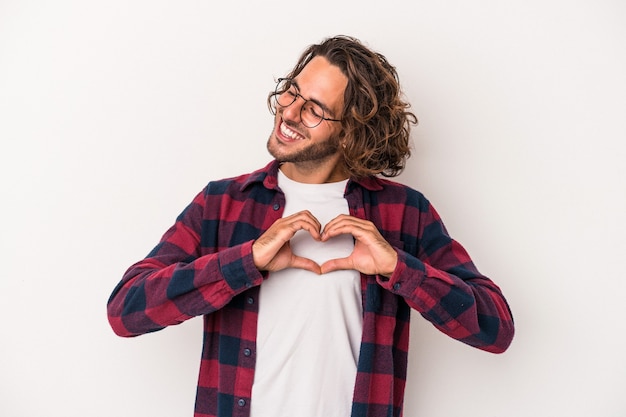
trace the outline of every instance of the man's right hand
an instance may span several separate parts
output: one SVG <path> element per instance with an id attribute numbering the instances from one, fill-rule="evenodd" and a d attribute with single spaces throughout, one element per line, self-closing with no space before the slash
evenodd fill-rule
<path id="1" fill-rule="evenodd" d="M 318 220 L 308 211 L 304 210 L 287 217 L 278 220 L 262 235 L 255 241 L 252 247 L 252 253 L 255 266 L 262 271 L 277 271 L 288 268 L 297 268 L 307 270 L 319 274 L 321 273 L 320 266 L 313 260 L 295 255 L 292 251 L 289 243 L 291 239 L 299 230 L 307 230 L 313 238 L 319 241 L 321 238 L 320 232 L 321 226 Z"/>

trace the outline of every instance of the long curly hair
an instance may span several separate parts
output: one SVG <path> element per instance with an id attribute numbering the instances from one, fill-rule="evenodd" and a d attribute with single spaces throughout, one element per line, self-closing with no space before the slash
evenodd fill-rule
<path id="1" fill-rule="evenodd" d="M 287 77 L 294 79 L 314 57 L 321 56 L 340 69 L 349 80 L 344 95 L 344 104 L 342 120 L 342 143 L 343 161 L 350 175 L 357 178 L 380 174 L 386 177 L 393 177 L 399 175 L 405 167 L 406 161 L 411 155 L 409 142 L 411 125 L 417 123 L 417 117 L 409 110 L 410 104 L 404 100 L 396 70 L 383 55 L 368 48 L 356 38 L 343 35 L 327 38 L 322 43 L 310 45 L 302 54 L 295 66 Z M 268 106 L 272 109 L 275 92 L 271 92 L 268 97 Z"/>

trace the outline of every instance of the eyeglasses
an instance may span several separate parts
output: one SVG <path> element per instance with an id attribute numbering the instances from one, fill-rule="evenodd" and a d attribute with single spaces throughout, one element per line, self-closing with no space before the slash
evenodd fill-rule
<path id="1" fill-rule="evenodd" d="M 302 96 L 290 78 L 279 78 L 276 87 L 273 97 L 277 105 L 283 108 L 289 107 L 291 105 L 296 101 L 298 97 L 302 98 L 304 102 L 300 109 L 300 118 L 303 125 L 309 128 L 317 127 L 324 120 L 329 121 L 340 122 L 340 119 L 334 119 L 325 117 L 325 113 L 321 104 L 313 100 L 307 100 Z"/>

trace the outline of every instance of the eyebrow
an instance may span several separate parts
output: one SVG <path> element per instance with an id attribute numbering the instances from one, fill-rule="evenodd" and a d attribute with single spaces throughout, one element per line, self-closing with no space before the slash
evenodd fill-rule
<path id="1" fill-rule="evenodd" d="M 314 98 L 305 99 L 305 100 L 310 101 L 318 105 L 323 109 L 325 114 L 326 114 L 332 118 L 336 118 L 334 111 L 327 107 L 325 104 Z M 299 93 L 300 92 L 300 88 L 296 80 L 292 78 L 291 82 L 293 86 L 294 85 L 298 92 Z"/>

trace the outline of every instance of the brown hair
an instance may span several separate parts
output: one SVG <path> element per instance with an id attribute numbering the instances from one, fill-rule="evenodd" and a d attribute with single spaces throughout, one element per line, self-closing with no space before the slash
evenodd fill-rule
<path id="1" fill-rule="evenodd" d="M 342 120 L 343 136 L 342 146 L 344 164 L 352 177 L 359 177 L 380 174 L 387 177 L 397 176 L 404 169 L 406 161 L 410 154 L 409 140 L 411 124 L 417 124 L 417 117 L 407 109 L 411 106 L 403 100 L 397 72 L 384 56 L 366 47 L 356 38 L 342 35 L 325 39 L 322 43 L 311 45 L 303 52 L 298 62 L 287 77 L 294 79 L 315 56 L 325 57 L 330 63 L 338 67 L 349 80 L 344 95 L 344 104 Z M 272 107 L 273 91 L 268 97 L 268 106 Z"/>

